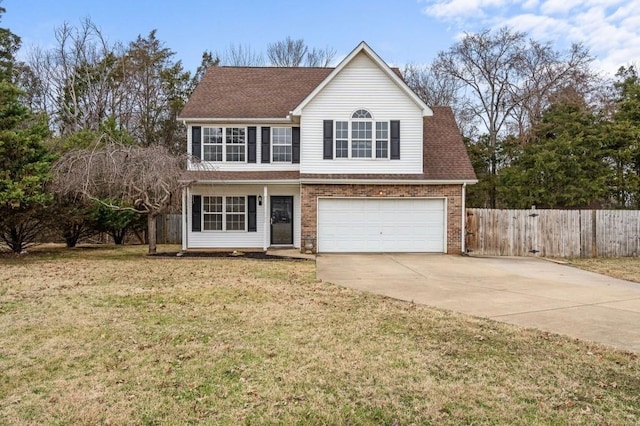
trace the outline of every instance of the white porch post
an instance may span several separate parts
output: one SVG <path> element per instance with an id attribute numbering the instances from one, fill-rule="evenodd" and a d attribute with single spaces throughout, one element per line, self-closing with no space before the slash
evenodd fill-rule
<path id="1" fill-rule="evenodd" d="M 187 212 L 188 204 L 189 192 L 188 188 L 183 188 L 182 191 L 182 248 L 181 246 L 182 251 L 186 251 L 188 245 L 187 240 L 188 231 L 187 233 L 188 224 L 188 210 Z"/>
<path id="2" fill-rule="evenodd" d="M 264 222 L 263 223 L 264 232 L 263 233 L 263 251 L 267 251 L 268 246 L 269 242 L 270 226 L 270 216 L 268 210 L 269 203 L 268 200 L 268 190 L 267 185 L 263 185 L 263 201 L 262 205 L 264 214 L 263 215 Z"/>
<path id="3" fill-rule="evenodd" d="M 466 183 L 463 183 L 462 188 L 462 212 L 461 217 L 462 215 L 461 224 L 461 242 L 462 254 L 466 253 L 466 246 L 465 248 L 466 242 Z"/>

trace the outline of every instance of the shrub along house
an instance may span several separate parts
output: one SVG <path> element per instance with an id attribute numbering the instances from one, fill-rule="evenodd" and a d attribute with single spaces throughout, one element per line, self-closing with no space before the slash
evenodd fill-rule
<path id="1" fill-rule="evenodd" d="M 459 253 L 464 250 L 464 208 L 465 186 L 477 181 L 450 107 L 429 107 L 406 85 L 397 69 L 391 68 L 363 41 L 336 68 L 210 67 L 179 116 L 188 127 L 188 152 L 202 161 L 189 163 L 182 179 L 190 183 L 183 195 L 183 250 L 206 248 L 248 249 L 288 246 L 303 249 L 307 246 L 318 252 L 424 252 Z"/>

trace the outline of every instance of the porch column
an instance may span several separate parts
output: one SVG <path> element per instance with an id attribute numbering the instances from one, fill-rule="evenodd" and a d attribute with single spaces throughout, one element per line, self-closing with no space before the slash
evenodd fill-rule
<path id="1" fill-rule="evenodd" d="M 463 183 L 461 192 L 462 194 L 461 206 L 462 212 L 461 217 L 462 215 L 461 226 L 461 254 L 466 254 L 466 183 Z"/>
<path id="2" fill-rule="evenodd" d="M 182 251 L 186 251 L 187 247 L 188 223 L 188 212 L 187 210 L 188 206 L 189 192 L 188 187 L 182 189 L 182 212 L 181 225 L 182 235 L 181 242 L 182 248 L 181 246 Z"/>
<path id="3" fill-rule="evenodd" d="M 263 227 L 264 231 L 263 234 L 263 251 L 266 252 L 268 247 L 269 242 L 270 226 L 270 217 L 268 209 L 269 204 L 268 199 L 268 189 L 267 185 L 263 185 L 263 201 L 262 205 L 264 214 L 263 213 L 264 218 Z"/>

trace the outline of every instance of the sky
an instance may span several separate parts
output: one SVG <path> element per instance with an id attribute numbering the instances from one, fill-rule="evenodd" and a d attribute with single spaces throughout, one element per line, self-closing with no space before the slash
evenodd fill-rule
<path id="1" fill-rule="evenodd" d="M 557 50 L 567 49 L 572 42 L 583 42 L 595 58 L 594 67 L 612 76 L 621 65 L 640 64 L 640 0 L 323 0 L 319 1 L 263 0 L 1 0 L 6 11 L 0 24 L 22 38 L 23 47 L 18 57 L 23 59 L 30 47 L 52 48 L 55 44 L 54 29 L 65 23 L 78 27 L 87 18 L 97 25 L 109 41 L 128 43 L 140 35 L 145 36 L 155 29 L 157 38 L 175 53 L 186 69 L 193 72 L 199 64 L 203 51 L 222 52 L 231 44 L 249 46 L 256 52 L 265 52 L 268 44 L 285 38 L 302 39 L 311 47 L 335 49 L 338 61 L 364 40 L 390 65 L 402 67 L 407 64 L 429 64 L 440 51 L 446 50 L 465 34 L 505 26 L 529 33 L 535 40 L 552 43 Z"/>

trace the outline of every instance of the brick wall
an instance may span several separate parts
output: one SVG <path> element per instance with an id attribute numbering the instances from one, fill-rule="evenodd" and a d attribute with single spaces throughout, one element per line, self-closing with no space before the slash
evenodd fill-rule
<path id="1" fill-rule="evenodd" d="M 317 197 L 373 197 L 377 198 L 390 197 L 446 197 L 447 203 L 447 254 L 460 254 L 462 249 L 461 241 L 462 235 L 461 223 L 462 219 L 462 185 L 363 185 L 359 184 L 349 185 L 317 184 L 319 185 L 302 184 L 301 189 L 302 245 L 304 246 L 306 238 L 313 238 L 316 242 L 317 234 Z"/>

